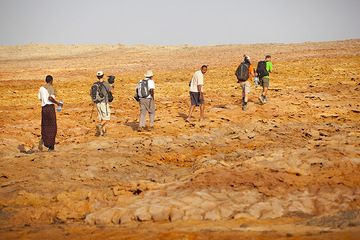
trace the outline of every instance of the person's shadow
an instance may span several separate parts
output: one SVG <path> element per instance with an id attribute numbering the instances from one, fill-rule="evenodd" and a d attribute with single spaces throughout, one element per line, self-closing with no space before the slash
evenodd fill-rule
<path id="1" fill-rule="evenodd" d="M 36 151 L 32 148 L 30 149 L 26 149 L 24 144 L 19 144 L 21 145 L 18 145 L 17 149 L 22 153 L 27 154 L 31 154 L 35 152 Z"/>
<path id="2" fill-rule="evenodd" d="M 131 127 L 133 131 L 137 131 L 138 129 L 138 122 L 134 121 L 130 122 L 126 122 L 125 125 Z"/>
<path id="3" fill-rule="evenodd" d="M 186 120 L 188 116 L 187 115 L 187 114 L 180 112 L 178 112 L 178 116 L 184 119 L 185 120 Z"/>

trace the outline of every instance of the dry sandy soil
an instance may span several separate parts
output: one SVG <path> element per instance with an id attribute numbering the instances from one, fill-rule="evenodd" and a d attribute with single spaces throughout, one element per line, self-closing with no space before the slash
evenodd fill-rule
<path id="1" fill-rule="evenodd" d="M 170 47 L 109 45 L 95 46 L 28 45 L 0 48 L 0 239 L 360 239 L 360 40 L 338 42 L 287 44 L 207 46 L 203 47 L 183 46 Z M 263 58 L 264 54 L 272 53 L 274 65 L 268 103 L 261 106 L 257 100 L 261 90 L 252 86 L 248 111 L 241 111 L 241 93 L 233 73 L 245 52 L 256 62 Z M 40 136 L 40 104 L 37 98 L 37 93 L 47 74 L 53 74 L 59 98 L 65 102 L 63 111 L 58 114 L 58 134 L 55 152 L 38 151 L 37 146 Z M 88 93 L 96 73 L 100 68 L 108 75 L 116 75 L 115 99 L 112 105 L 112 117 L 107 135 L 103 137 L 94 137 L 96 119 Z M 138 106 L 133 96 L 136 83 L 148 68 L 155 72 L 157 113 L 155 130 L 149 132 L 137 133 Z M 206 121 L 198 122 L 199 110 L 190 124 L 184 121 L 189 108 L 188 83 L 193 73 L 203 62 L 210 65 L 205 79 L 206 99 Z"/>

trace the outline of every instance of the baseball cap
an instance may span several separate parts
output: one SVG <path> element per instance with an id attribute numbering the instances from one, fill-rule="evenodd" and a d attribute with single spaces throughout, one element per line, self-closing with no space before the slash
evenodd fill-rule
<path id="1" fill-rule="evenodd" d="M 102 71 L 98 71 L 97 74 L 98 78 L 99 77 L 104 75 L 104 72 Z"/>

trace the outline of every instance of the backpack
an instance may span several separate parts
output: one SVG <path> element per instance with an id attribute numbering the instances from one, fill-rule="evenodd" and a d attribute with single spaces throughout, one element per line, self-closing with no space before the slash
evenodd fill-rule
<path id="1" fill-rule="evenodd" d="M 259 61 L 257 67 L 256 71 L 258 75 L 258 76 L 260 79 L 266 76 L 269 76 L 269 73 L 266 68 L 266 61 Z"/>
<path id="2" fill-rule="evenodd" d="M 101 102 L 105 100 L 105 96 L 102 91 L 103 86 L 104 88 L 103 84 L 99 83 L 100 82 L 95 82 L 92 86 L 90 90 L 90 94 L 93 102 L 96 103 L 97 103 Z"/>
<path id="3" fill-rule="evenodd" d="M 139 82 L 137 88 L 137 94 L 139 98 L 147 98 L 150 94 L 150 92 L 148 86 L 148 80 L 143 80 Z"/>
<path id="4" fill-rule="evenodd" d="M 242 62 L 237 69 L 235 73 L 236 76 L 239 81 L 246 81 L 249 77 L 249 66 L 250 68 L 249 64 Z"/>
<path id="5" fill-rule="evenodd" d="M 108 97 L 108 102 L 112 102 L 114 98 L 111 91 L 107 91 Z"/>

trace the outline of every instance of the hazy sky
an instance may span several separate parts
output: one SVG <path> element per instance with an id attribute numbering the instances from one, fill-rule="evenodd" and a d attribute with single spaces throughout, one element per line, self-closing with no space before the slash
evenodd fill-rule
<path id="1" fill-rule="evenodd" d="M 104 43 L 115 44 L 119 43 L 128 44 L 163 44 L 167 45 L 182 44 L 194 44 L 199 45 L 241 43 L 279 43 L 334 40 L 360 38 L 360 0 L 222 0 L 0 0 L 0 45 L 9 45 L 33 43 L 51 43 L 74 44 L 86 43 L 97 44 Z"/>

